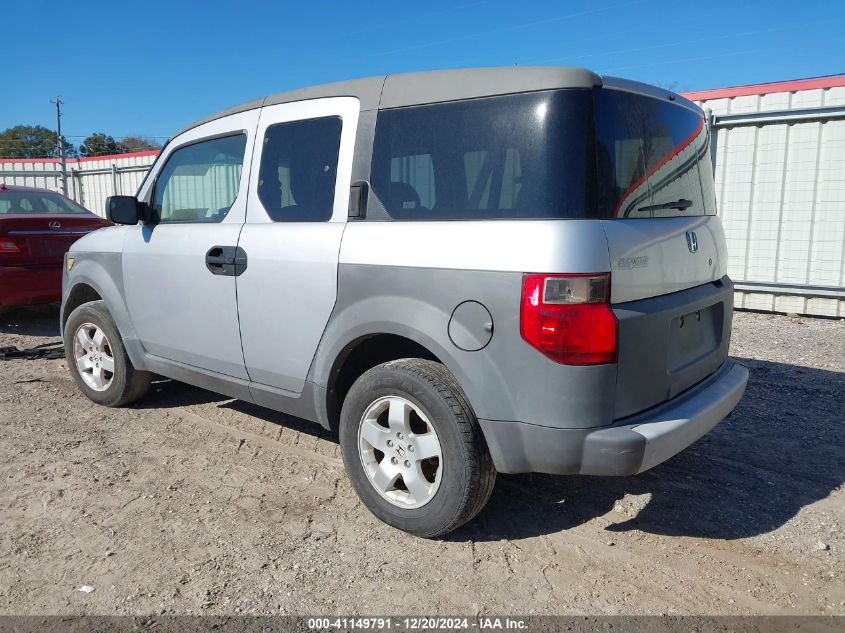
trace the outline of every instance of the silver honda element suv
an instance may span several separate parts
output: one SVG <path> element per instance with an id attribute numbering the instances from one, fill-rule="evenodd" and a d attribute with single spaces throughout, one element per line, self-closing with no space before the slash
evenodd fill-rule
<path id="1" fill-rule="evenodd" d="M 61 320 L 72 376 L 87 397 L 106 406 L 123 406 L 143 396 L 155 373 L 337 429 L 346 470 L 362 502 L 382 521 L 417 535 L 431 537 L 452 531 L 479 513 L 491 494 L 496 473 L 631 475 L 652 468 L 696 441 L 733 410 L 744 392 L 748 370 L 728 360 L 733 295 L 722 227 L 716 213 L 709 127 L 697 105 L 662 89 L 574 68 L 511 68 L 389 75 L 305 88 L 252 101 L 197 122 L 168 141 L 135 197 L 115 196 L 107 201 L 107 216 L 116 224 L 78 240 L 67 255 Z"/>

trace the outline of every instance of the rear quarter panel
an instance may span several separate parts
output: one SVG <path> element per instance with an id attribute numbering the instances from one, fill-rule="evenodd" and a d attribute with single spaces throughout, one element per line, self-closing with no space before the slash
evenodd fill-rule
<path id="1" fill-rule="evenodd" d="M 419 343 L 436 355 L 458 379 L 479 418 L 517 421 L 550 426 L 583 428 L 607 424 L 612 418 L 612 398 L 597 398 L 595 394 L 612 394 L 616 374 L 615 365 L 574 367 L 555 364 L 522 340 L 519 329 L 519 309 L 523 272 L 607 272 L 609 265 L 605 237 L 598 221 L 564 221 L 432 222 L 351 223 L 347 226 L 340 252 L 338 300 L 316 356 L 310 379 L 326 387 L 333 362 L 344 347 L 362 336 L 381 333 L 399 334 Z M 464 301 L 477 301 L 486 307 L 493 319 L 493 335 L 488 345 L 479 351 L 463 351 L 448 336 L 449 321 L 455 308 Z"/>

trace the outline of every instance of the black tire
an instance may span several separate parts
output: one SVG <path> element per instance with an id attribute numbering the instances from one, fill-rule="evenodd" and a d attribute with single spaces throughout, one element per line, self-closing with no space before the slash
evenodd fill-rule
<path id="1" fill-rule="evenodd" d="M 344 400 L 340 423 L 340 444 L 346 470 L 360 499 L 375 516 L 390 525 L 415 535 L 428 538 L 440 536 L 456 529 L 476 516 L 488 501 L 494 487 L 496 472 L 475 414 L 453 375 L 441 363 L 420 359 L 402 359 L 375 366 L 357 379 Z M 392 395 L 401 396 L 425 412 L 439 439 L 443 456 L 442 460 L 439 486 L 429 502 L 419 508 L 401 508 L 385 499 L 371 483 L 362 463 L 358 443 L 358 433 L 364 414 L 370 405 L 380 398 Z"/>
<path id="2" fill-rule="evenodd" d="M 81 305 L 70 314 L 64 328 L 64 346 L 68 369 L 82 392 L 91 400 L 99 404 L 110 407 L 119 407 L 132 403 L 144 395 L 149 388 L 153 374 L 136 370 L 129 359 L 118 330 L 108 310 L 104 301 L 98 300 Z M 88 322 L 98 327 L 105 333 L 114 361 L 114 370 L 111 383 L 104 391 L 98 391 L 88 386 L 83 379 L 75 361 L 74 348 L 74 338 L 78 329 Z"/>

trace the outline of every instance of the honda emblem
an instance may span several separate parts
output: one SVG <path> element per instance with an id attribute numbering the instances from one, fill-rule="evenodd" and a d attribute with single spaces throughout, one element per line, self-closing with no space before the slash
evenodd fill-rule
<path id="1" fill-rule="evenodd" d="M 697 236 L 694 231 L 686 231 L 686 239 L 689 251 L 692 253 L 696 253 L 698 250 L 698 245 Z"/>

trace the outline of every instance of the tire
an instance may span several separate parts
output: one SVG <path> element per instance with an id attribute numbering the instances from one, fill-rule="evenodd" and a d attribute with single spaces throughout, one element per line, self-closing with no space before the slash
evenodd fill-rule
<path id="1" fill-rule="evenodd" d="M 485 441 L 474 413 L 453 375 L 441 363 L 420 359 L 401 359 L 376 366 L 359 377 L 352 386 L 343 403 L 340 424 L 340 444 L 346 470 L 360 499 L 373 514 L 387 524 L 421 537 L 432 538 L 451 532 L 476 516 L 488 501 L 494 487 L 496 472 Z M 393 415 L 394 405 L 397 411 L 405 411 L 406 428 L 413 431 L 400 437 L 394 422 L 401 417 Z M 434 438 L 439 445 L 439 456 L 420 459 L 436 452 Z M 394 483 L 385 485 L 397 472 L 401 473 Z"/>
<path id="2" fill-rule="evenodd" d="M 107 407 L 120 407 L 135 401 L 144 395 L 149 388 L 152 376 L 149 372 L 136 370 L 129 359 L 117 328 L 103 300 L 82 304 L 70 314 L 64 328 L 64 347 L 68 367 L 78 387 L 91 400 Z M 97 369 L 101 370 L 99 382 L 95 377 L 94 373 Z M 98 329 L 105 336 L 101 339 L 96 333 Z M 85 351 L 83 358 L 79 358 L 80 351 Z M 83 345 L 82 338 L 87 339 Z"/>

